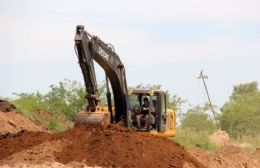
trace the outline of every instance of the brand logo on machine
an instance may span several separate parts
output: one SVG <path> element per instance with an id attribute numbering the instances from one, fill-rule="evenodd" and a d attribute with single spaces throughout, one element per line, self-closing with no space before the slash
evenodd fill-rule
<path id="1" fill-rule="evenodd" d="M 107 60 L 109 60 L 109 55 L 100 47 L 99 46 L 98 53 L 102 56 Z"/>

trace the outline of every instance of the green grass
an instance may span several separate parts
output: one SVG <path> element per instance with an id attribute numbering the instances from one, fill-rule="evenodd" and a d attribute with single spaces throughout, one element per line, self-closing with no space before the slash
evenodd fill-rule
<path id="1" fill-rule="evenodd" d="M 67 128 L 66 126 L 58 122 L 60 121 L 55 117 L 53 118 L 55 119 L 48 120 L 41 115 L 37 113 L 35 113 L 36 109 L 38 109 L 38 106 L 33 104 L 32 102 L 26 101 L 25 102 L 13 101 L 12 103 L 17 107 L 17 111 L 22 115 L 35 121 L 39 124 L 52 131 L 57 132 L 61 132 L 66 130 Z"/>
<path id="2" fill-rule="evenodd" d="M 34 120 L 38 122 L 39 124 L 44 125 L 45 125 L 46 121 L 45 121 L 44 117 L 43 117 L 39 115 L 33 115 Z"/>
<path id="3" fill-rule="evenodd" d="M 194 147 L 198 147 L 205 150 L 212 151 L 216 151 L 220 148 L 218 146 L 208 140 L 209 133 L 204 131 L 201 131 L 197 132 L 189 130 L 179 129 L 176 134 L 172 139 L 173 140 L 178 143 L 187 150 L 190 150 L 196 148 Z"/>
<path id="4" fill-rule="evenodd" d="M 50 120 L 47 127 L 51 130 L 55 132 L 61 132 L 66 130 L 68 128 L 54 120 Z"/>
<path id="5" fill-rule="evenodd" d="M 23 108 L 19 106 L 16 106 L 15 104 L 17 112 L 23 115 L 23 116 L 30 117 L 31 117 L 32 113 L 33 112 L 28 111 L 28 110 Z"/>

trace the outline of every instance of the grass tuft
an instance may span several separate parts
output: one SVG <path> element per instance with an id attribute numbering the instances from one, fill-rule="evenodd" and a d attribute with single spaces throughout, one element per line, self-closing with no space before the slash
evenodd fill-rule
<path id="1" fill-rule="evenodd" d="M 50 120 L 47 127 L 49 127 L 47 128 L 55 132 L 61 132 L 66 130 L 67 128 L 63 125 L 59 124 L 58 122 L 54 120 Z"/>

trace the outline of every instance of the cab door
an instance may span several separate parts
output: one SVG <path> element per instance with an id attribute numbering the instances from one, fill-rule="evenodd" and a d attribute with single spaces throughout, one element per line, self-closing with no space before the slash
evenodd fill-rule
<path id="1" fill-rule="evenodd" d="M 157 120 L 158 126 L 157 128 L 158 132 L 162 132 L 166 131 L 166 116 L 167 112 L 166 103 L 166 95 L 164 93 L 160 92 L 158 94 L 158 115 Z"/>

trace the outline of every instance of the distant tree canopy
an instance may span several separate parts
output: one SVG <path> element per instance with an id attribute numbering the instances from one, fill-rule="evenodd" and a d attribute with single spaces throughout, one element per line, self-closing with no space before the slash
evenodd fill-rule
<path id="1" fill-rule="evenodd" d="M 68 119 L 73 119 L 75 115 L 75 114 L 84 109 L 86 104 L 85 95 L 85 89 L 82 85 L 75 81 L 71 81 L 65 79 L 65 80 L 58 83 L 58 85 L 51 85 L 50 87 L 50 91 L 44 96 L 46 103 L 46 110 L 56 115 L 57 116 L 64 116 Z"/>
<path id="2" fill-rule="evenodd" d="M 251 82 L 234 86 L 233 91 L 229 99 L 222 107 L 217 119 L 221 129 L 225 130 L 233 137 L 241 137 L 244 135 L 250 135 L 257 136 L 260 132 L 260 92 L 258 88 L 257 82 Z M 86 94 L 84 86 L 78 82 L 65 79 L 57 84 L 50 86 L 50 90 L 44 94 L 38 92 L 34 93 L 25 93 L 15 94 L 16 97 L 13 101 L 17 108 L 24 112 L 25 115 L 29 115 L 38 109 L 44 109 L 51 113 L 55 116 L 65 118 L 71 120 L 73 119 L 76 113 L 85 109 L 87 103 L 85 97 Z M 181 108 L 186 101 L 176 95 L 172 95 L 166 90 L 167 102 L 168 108 L 172 108 L 178 112 L 178 118 L 181 124 L 180 127 L 196 131 L 208 131 L 210 132 L 216 129 L 215 123 L 210 115 L 209 107 L 206 103 L 204 106 L 196 106 L 188 109 L 186 113 L 182 113 Z M 98 86 L 99 90 L 100 103 L 103 107 L 106 103 L 106 87 L 105 82 L 101 82 Z M 161 85 L 145 85 L 140 84 L 134 88 L 146 88 L 161 89 Z"/>
<path id="3" fill-rule="evenodd" d="M 203 131 L 212 132 L 217 129 L 215 123 L 212 118 L 209 114 L 209 109 L 210 111 L 209 105 L 205 104 L 204 106 L 196 106 L 189 109 L 188 109 L 186 113 L 185 112 L 181 118 L 181 128 L 196 131 Z"/>
<path id="4" fill-rule="evenodd" d="M 42 94 L 38 92 L 34 93 L 25 93 L 15 94 L 16 98 L 12 101 L 17 107 L 19 109 L 24 113 L 29 115 L 31 113 L 37 110 L 38 109 L 44 109 L 53 114 L 54 116 L 69 119 L 73 119 L 75 114 L 80 111 L 84 109 L 86 104 L 85 95 L 85 89 L 82 85 L 75 81 L 67 80 L 66 79 L 56 84 L 58 85 L 52 85 L 50 86 L 50 90 L 47 94 Z"/>
<path id="5" fill-rule="evenodd" d="M 219 122 L 221 126 L 222 129 L 227 131 L 231 136 L 236 137 L 241 137 L 244 135 L 255 135 L 260 133 L 260 92 L 258 88 L 257 82 L 253 82 L 249 83 L 241 84 L 234 86 L 232 95 L 230 96 L 229 101 L 225 103 L 221 109 L 222 113 L 219 117 Z"/>
<path id="6" fill-rule="evenodd" d="M 235 101 L 244 96 L 250 94 L 259 92 L 258 87 L 258 86 L 257 82 L 250 82 L 252 83 L 248 83 L 236 85 L 233 87 L 233 91 L 231 97 L 230 96 L 230 101 Z"/>
<path id="7" fill-rule="evenodd" d="M 19 109 L 28 115 L 38 109 L 44 109 L 51 113 L 57 117 L 65 118 L 71 120 L 73 119 L 76 113 L 85 109 L 87 102 L 85 98 L 86 93 L 84 85 L 83 85 L 78 82 L 65 79 L 65 80 L 58 82 L 58 84 L 52 85 L 50 86 L 50 90 L 44 94 L 38 92 L 34 93 L 23 93 L 15 94 L 16 98 L 12 101 L 17 107 Z M 167 103 L 168 107 L 175 110 L 180 109 L 180 107 L 185 101 L 176 95 L 171 96 L 168 91 L 166 91 L 167 99 Z M 104 81 L 98 84 L 98 89 L 100 101 L 100 105 L 102 106 L 106 105 L 106 85 Z M 141 83 L 134 88 L 144 88 L 142 87 L 148 88 L 161 89 L 161 85 L 149 85 L 143 86 Z"/>

